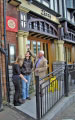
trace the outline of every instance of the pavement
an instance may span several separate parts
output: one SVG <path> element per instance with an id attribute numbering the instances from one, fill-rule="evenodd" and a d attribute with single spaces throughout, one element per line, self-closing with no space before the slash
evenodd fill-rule
<path id="1" fill-rule="evenodd" d="M 75 120 L 75 103 L 74 103 L 69 106 L 62 112 L 54 117 L 53 120 Z"/>
<path id="2" fill-rule="evenodd" d="M 34 119 L 26 115 L 19 111 L 14 108 L 10 108 L 12 107 L 5 105 L 4 104 L 3 109 L 0 113 L 0 120 L 34 120 Z"/>
<path id="3" fill-rule="evenodd" d="M 75 85 L 74 88 L 71 93 L 70 93 L 68 97 L 63 97 L 50 111 L 40 120 L 75 120 Z M 3 107 L 3 111 L 0 112 L 0 120 L 36 120 L 34 119 L 31 117 L 30 117 L 22 111 L 14 107 L 9 106 L 11 105 L 7 106 L 9 105 L 4 105 Z M 33 107 L 31 104 L 31 109 Z M 25 108 L 24 106 L 24 109 L 27 109 L 27 107 Z M 29 103 L 30 102 L 26 103 L 29 104 Z"/>
<path id="4" fill-rule="evenodd" d="M 43 120 L 75 120 L 75 115 L 74 117 L 75 111 L 73 106 L 75 106 L 75 93 L 73 93 L 71 94 L 67 97 L 62 98 L 50 111 L 51 112 L 49 112 L 41 119 Z M 65 113 L 65 111 L 66 111 L 66 112 Z M 69 111 L 70 111 L 70 112 L 69 113 Z M 73 115 L 73 116 L 72 117 L 72 115 Z M 67 118 L 68 119 L 66 119 L 66 118 Z"/>
<path id="5" fill-rule="evenodd" d="M 71 94 L 70 93 L 69 97 L 65 97 L 58 103 L 56 105 L 50 112 L 48 112 L 44 118 L 41 119 L 44 120 L 75 120 L 75 92 Z M 0 120 L 36 120 L 28 116 L 24 113 L 20 111 L 13 107 L 6 105 L 3 106 L 3 111 L 0 112 Z"/>

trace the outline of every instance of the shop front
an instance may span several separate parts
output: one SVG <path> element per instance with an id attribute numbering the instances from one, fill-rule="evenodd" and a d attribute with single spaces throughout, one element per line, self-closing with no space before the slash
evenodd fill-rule
<path id="1" fill-rule="evenodd" d="M 29 46 L 32 52 L 36 55 L 37 55 L 39 50 L 44 50 L 44 55 L 46 58 L 48 62 L 48 73 L 52 71 L 52 64 L 55 60 L 56 62 L 56 53 L 55 51 L 56 47 L 54 41 L 57 41 L 58 39 L 58 23 L 59 23 L 55 16 L 51 15 L 51 14 L 46 12 L 46 15 L 44 15 L 45 10 L 44 12 L 42 9 L 38 8 L 39 10 L 37 14 L 37 11 L 33 12 L 34 10 L 35 9 L 27 11 L 25 7 L 25 9 L 21 7 L 19 12 L 19 21 L 20 25 L 19 23 L 18 39 L 18 43 L 19 55 L 20 55 L 24 58 L 26 50 L 27 50 L 27 46 Z M 53 16 L 53 20 L 52 22 L 52 18 Z"/>
<path id="2" fill-rule="evenodd" d="M 62 38 L 64 42 L 64 60 L 69 64 L 71 64 L 75 62 L 75 25 L 67 20 L 65 19 L 61 19 L 60 21 L 63 28 L 63 33 Z"/>

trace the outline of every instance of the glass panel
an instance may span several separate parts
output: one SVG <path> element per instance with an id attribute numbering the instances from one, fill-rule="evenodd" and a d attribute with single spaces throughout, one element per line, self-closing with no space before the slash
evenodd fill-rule
<path id="1" fill-rule="evenodd" d="M 53 0 L 49 1 L 51 2 L 50 5 L 51 5 L 51 9 L 54 10 Z"/>
<path id="2" fill-rule="evenodd" d="M 34 22 L 34 29 L 37 29 L 37 22 Z"/>
<path id="3" fill-rule="evenodd" d="M 43 46 L 44 56 L 46 56 L 45 51 L 45 43 L 43 43 Z"/>
<path id="4" fill-rule="evenodd" d="M 38 20 L 37 23 L 37 30 L 40 30 L 40 26 Z"/>
<path id="5" fill-rule="evenodd" d="M 43 1 L 43 4 L 48 7 L 49 7 L 49 2 L 47 1 Z"/>
<path id="6" fill-rule="evenodd" d="M 26 16 L 24 14 L 24 21 L 26 21 Z"/>
<path id="7" fill-rule="evenodd" d="M 65 46 L 64 49 L 64 60 L 67 61 L 67 50 Z"/>
<path id="8" fill-rule="evenodd" d="M 30 50 L 30 40 L 27 40 L 27 46 L 26 44 L 27 50 L 29 48 Z"/>
<path id="9" fill-rule="evenodd" d="M 48 44 L 46 44 L 46 49 L 47 55 L 48 65 L 49 63 L 49 57 L 48 48 Z"/>
<path id="10" fill-rule="evenodd" d="M 24 29 L 26 27 L 26 23 L 24 21 Z"/>
<path id="11" fill-rule="evenodd" d="M 67 19 L 70 20 L 70 13 L 71 12 L 67 11 Z"/>
<path id="12" fill-rule="evenodd" d="M 37 42 L 38 52 L 40 51 L 41 47 L 40 42 Z"/>
<path id="13" fill-rule="evenodd" d="M 45 32 L 48 32 L 49 34 L 49 25 L 47 24 L 45 24 Z"/>
<path id="14" fill-rule="evenodd" d="M 21 13 L 21 20 L 23 20 L 23 15 Z"/>
<path id="15" fill-rule="evenodd" d="M 73 8 L 73 0 L 67 0 L 67 8 Z"/>
<path id="16" fill-rule="evenodd" d="M 71 62 L 71 50 L 72 49 L 68 48 L 68 62 Z"/>
<path id="17" fill-rule="evenodd" d="M 43 42 L 43 47 L 44 55 L 47 60 L 47 64 L 49 65 L 49 57 L 48 48 L 48 44 L 44 43 Z M 49 68 L 48 66 L 47 73 L 49 73 Z"/>
<path id="18" fill-rule="evenodd" d="M 16 55 L 15 50 L 16 52 L 15 47 L 14 45 L 10 45 L 9 48 L 10 57 L 9 55 L 10 59 L 10 63 L 13 63 L 15 61 L 16 57 Z"/>
<path id="19" fill-rule="evenodd" d="M 23 28 L 23 21 L 21 21 L 21 25 Z"/>
<path id="20" fill-rule="evenodd" d="M 10 54 L 13 55 L 14 55 L 15 51 L 14 50 L 14 46 L 10 46 Z"/>
<path id="21" fill-rule="evenodd" d="M 55 0 L 55 11 L 58 12 L 58 9 L 57 0 Z"/>
<path id="22" fill-rule="evenodd" d="M 41 0 L 36 0 L 39 2 L 41 2 Z"/>
<path id="23" fill-rule="evenodd" d="M 36 43 L 37 42 L 33 41 L 33 49 L 35 56 L 37 52 Z"/>

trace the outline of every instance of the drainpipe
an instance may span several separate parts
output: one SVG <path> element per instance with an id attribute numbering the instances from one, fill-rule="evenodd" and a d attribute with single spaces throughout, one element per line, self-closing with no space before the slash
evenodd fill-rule
<path id="1" fill-rule="evenodd" d="M 5 50 L 1 47 L 0 46 L 0 51 L 5 55 L 6 54 Z"/>
<path id="2" fill-rule="evenodd" d="M 7 94 L 7 100 L 9 103 L 9 81 L 8 77 L 9 79 L 8 74 L 8 53 L 6 39 L 6 0 L 4 0 L 3 3 L 4 15 L 4 48 L 6 53 L 5 56 L 5 63 L 6 75 L 6 82 Z"/>
<path id="3" fill-rule="evenodd" d="M 2 73 L 0 68 L 0 113 L 3 109 L 2 98 Z"/>

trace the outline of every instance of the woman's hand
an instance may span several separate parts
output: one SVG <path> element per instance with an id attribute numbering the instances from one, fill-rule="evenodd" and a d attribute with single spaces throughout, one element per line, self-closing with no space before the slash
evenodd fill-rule
<path id="1" fill-rule="evenodd" d="M 23 80 L 27 83 L 29 81 L 25 79 Z"/>
<path id="2" fill-rule="evenodd" d="M 28 82 L 27 78 L 26 80 L 22 74 L 18 75 L 20 76 L 22 80 L 23 80 L 27 83 Z"/>

